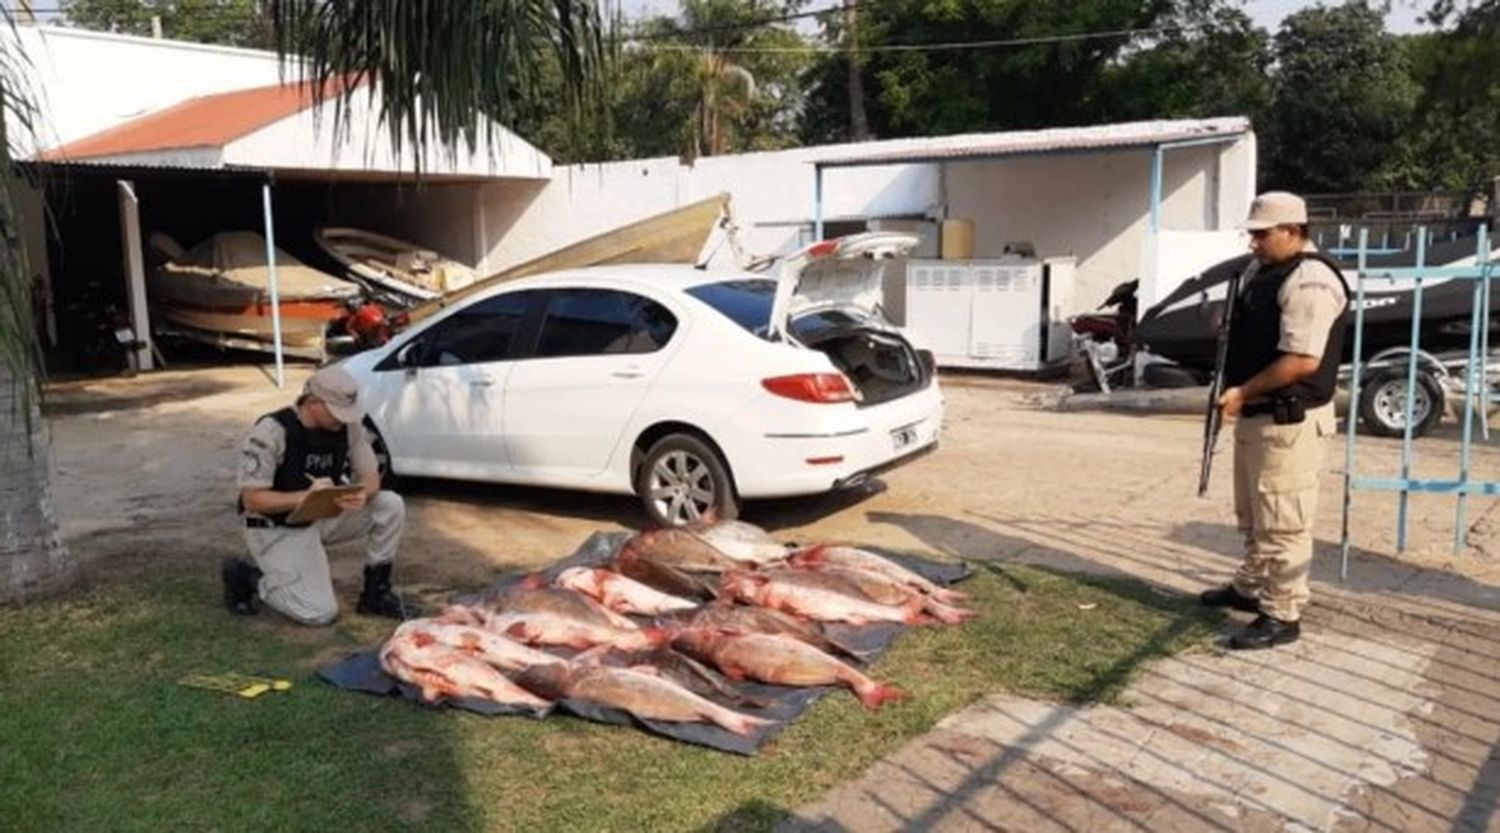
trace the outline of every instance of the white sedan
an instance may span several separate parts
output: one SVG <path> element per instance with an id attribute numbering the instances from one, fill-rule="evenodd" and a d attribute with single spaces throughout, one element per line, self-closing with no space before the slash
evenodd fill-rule
<path id="1" fill-rule="evenodd" d="M 696 520 L 711 510 L 720 520 L 737 516 L 741 500 L 811 494 L 849 487 L 936 446 L 944 407 L 930 352 L 917 349 L 883 316 L 879 304 L 884 266 L 917 243 L 908 234 L 868 233 L 815 244 L 787 259 L 773 275 L 710 271 L 679 264 L 594 267 L 520 279 L 474 295 L 402 333 L 385 346 L 348 358 L 343 365 L 357 378 L 379 448 L 393 473 L 637 495 L 655 524 L 674 525 Z"/>

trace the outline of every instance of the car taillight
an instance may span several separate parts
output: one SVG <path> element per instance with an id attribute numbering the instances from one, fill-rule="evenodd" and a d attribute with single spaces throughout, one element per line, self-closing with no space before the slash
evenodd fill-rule
<path id="1" fill-rule="evenodd" d="M 856 401 L 859 397 L 844 375 L 839 373 L 808 373 L 768 378 L 762 381 L 762 386 L 771 393 L 795 400 L 814 403 L 836 403 Z"/>

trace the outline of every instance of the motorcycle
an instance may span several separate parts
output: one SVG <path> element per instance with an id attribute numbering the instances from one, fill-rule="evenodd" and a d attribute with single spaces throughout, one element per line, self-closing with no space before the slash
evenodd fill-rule
<path id="1" fill-rule="evenodd" d="M 1133 380 L 1134 349 L 1134 332 L 1137 321 L 1139 279 L 1118 284 L 1095 311 L 1072 316 L 1067 319 L 1074 336 L 1074 389 L 1079 392 L 1101 391 L 1107 393 L 1114 387 L 1128 386 Z"/>

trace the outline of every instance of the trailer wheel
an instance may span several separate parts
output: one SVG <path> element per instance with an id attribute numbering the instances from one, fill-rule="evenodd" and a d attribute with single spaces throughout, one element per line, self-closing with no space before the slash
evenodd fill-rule
<path id="1" fill-rule="evenodd" d="M 1370 433 L 1384 437 L 1404 436 L 1407 381 L 1407 370 L 1403 368 L 1387 368 L 1374 373 L 1362 384 L 1359 401 L 1360 420 Z M 1413 400 L 1413 437 L 1423 436 L 1440 422 L 1444 409 L 1444 392 L 1436 377 L 1420 367 L 1416 375 L 1417 385 Z"/>

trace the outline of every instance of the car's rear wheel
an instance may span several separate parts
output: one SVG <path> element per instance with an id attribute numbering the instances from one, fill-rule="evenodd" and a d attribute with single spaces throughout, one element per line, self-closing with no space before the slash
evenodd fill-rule
<path id="1" fill-rule="evenodd" d="M 665 436 L 652 445 L 642 460 L 636 479 L 636 491 L 646 512 L 654 524 L 661 526 L 677 526 L 700 520 L 711 513 L 715 520 L 729 520 L 738 516 L 739 502 L 727 465 L 708 443 L 694 435 L 678 433 Z"/>

